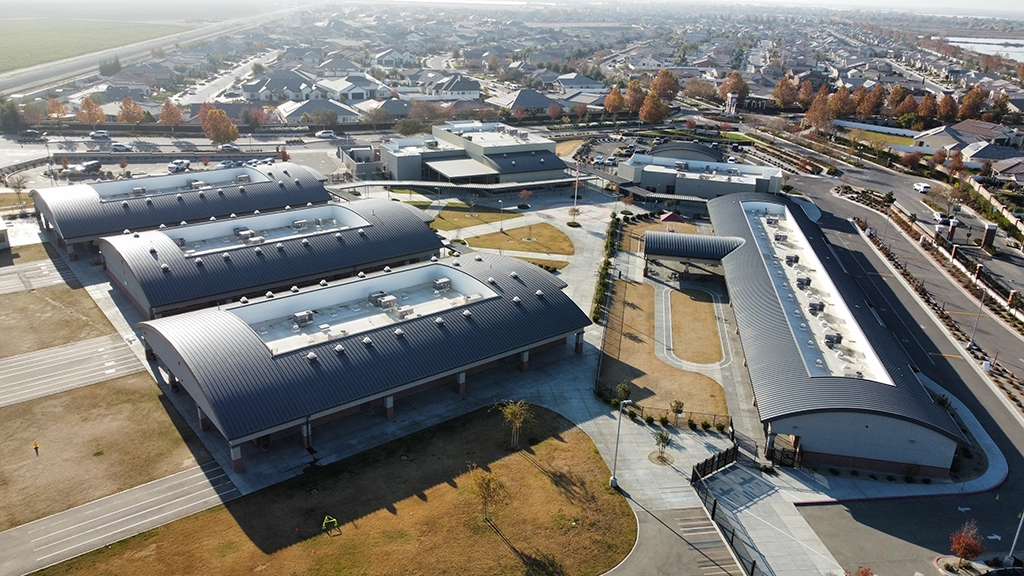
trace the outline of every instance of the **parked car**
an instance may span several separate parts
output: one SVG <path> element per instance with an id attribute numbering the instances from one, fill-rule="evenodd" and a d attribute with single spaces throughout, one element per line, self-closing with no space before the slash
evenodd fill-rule
<path id="1" fill-rule="evenodd" d="M 729 156 L 727 159 L 727 163 L 733 164 L 737 163 L 737 158 L 734 156 Z"/>
<path id="2" fill-rule="evenodd" d="M 225 160 L 217 164 L 214 169 L 220 169 L 233 168 L 236 164 L 230 160 Z"/>
<path id="3" fill-rule="evenodd" d="M 921 182 L 913 184 L 913 189 L 918 192 L 924 194 L 928 193 L 930 190 L 930 184 L 926 183 L 919 183 Z"/>
<path id="4" fill-rule="evenodd" d="M 605 157 L 598 155 L 600 156 L 596 156 L 595 160 L 595 164 L 598 165 L 603 164 L 604 158 Z"/>
<path id="5" fill-rule="evenodd" d="M 90 132 L 89 137 L 92 139 L 109 139 L 110 137 L 109 132 L 105 130 L 99 130 Z"/>
<path id="6" fill-rule="evenodd" d="M 190 166 L 190 160 L 178 159 L 170 162 L 167 166 L 168 172 L 173 173 L 183 172 L 188 170 Z"/>
<path id="7" fill-rule="evenodd" d="M 274 158 L 265 158 L 260 160 L 259 160 L 258 164 L 263 165 L 271 165 L 275 162 Z"/>
<path id="8" fill-rule="evenodd" d="M 259 165 L 259 160 L 257 159 L 250 159 L 244 163 L 245 166 L 254 167 Z"/>
<path id="9" fill-rule="evenodd" d="M 97 173 L 101 170 L 102 166 L 101 162 L 97 161 L 88 161 L 81 164 L 81 168 L 83 173 Z"/>
<path id="10" fill-rule="evenodd" d="M 133 152 L 133 146 L 121 143 L 113 143 L 111 146 L 111 152 Z"/>
<path id="11" fill-rule="evenodd" d="M 331 139 L 336 138 L 335 134 L 333 130 L 322 130 L 315 133 L 315 138 Z"/>
<path id="12" fill-rule="evenodd" d="M 45 141 L 46 139 L 43 134 L 36 130 L 21 130 L 18 135 L 18 142 L 32 142 Z"/>
<path id="13" fill-rule="evenodd" d="M 231 143 L 225 143 L 227 144 L 222 144 L 218 146 L 218 150 L 224 152 L 239 152 L 240 148 L 236 145 Z"/>

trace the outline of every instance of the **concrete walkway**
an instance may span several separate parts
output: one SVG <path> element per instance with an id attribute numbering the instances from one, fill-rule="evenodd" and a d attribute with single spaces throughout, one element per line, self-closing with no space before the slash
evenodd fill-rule
<path id="1" fill-rule="evenodd" d="M 0 295 L 41 288 L 47 286 L 71 283 L 77 283 L 72 272 L 63 261 L 39 260 L 0 268 Z"/>

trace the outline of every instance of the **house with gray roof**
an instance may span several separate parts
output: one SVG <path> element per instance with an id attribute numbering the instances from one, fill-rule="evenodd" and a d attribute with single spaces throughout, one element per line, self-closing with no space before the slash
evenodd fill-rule
<path id="1" fill-rule="evenodd" d="M 432 394 L 464 394 L 469 374 L 509 362 L 527 371 L 531 355 L 573 339 L 577 353 L 582 352 L 584 331 L 592 322 L 563 291 L 566 284 L 553 275 L 523 261 L 490 254 L 444 262 L 425 262 L 319 286 L 243 299 L 237 303 L 148 321 L 138 325 L 148 353 L 171 375 L 172 390 L 184 388 L 194 403 L 202 430 L 215 429 L 229 445 L 233 469 L 241 471 L 245 452 L 297 434 L 305 448 L 314 446 L 314 429 L 336 418 L 362 411 L 379 411 L 391 419 L 397 409 L 415 410 L 417 393 L 432 389 Z"/>
<path id="2" fill-rule="evenodd" d="M 152 230 L 102 238 L 99 243 L 105 269 L 113 281 L 148 319 L 218 304 L 226 304 L 245 296 L 255 299 L 269 291 L 277 292 L 322 281 L 331 281 L 377 270 L 422 261 L 438 255 L 443 243 L 429 227 L 430 217 L 406 204 L 380 200 L 364 200 L 342 205 L 333 204 L 291 208 L 281 211 L 213 221 L 171 229 Z"/>

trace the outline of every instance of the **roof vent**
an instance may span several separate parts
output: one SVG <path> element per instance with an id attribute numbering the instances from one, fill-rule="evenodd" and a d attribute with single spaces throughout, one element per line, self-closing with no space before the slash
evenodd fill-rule
<path id="1" fill-rule="evenodd" d="M 472 312 L 469 310 L 464 310 L 462 314 L 464 317 L 468 319 L 469 318 L 472 316 Z"/>
<path id="2" fill-rule="evenodd" d="M 481 261 L 483 260 L 481 256 L 480 255 L 476 255 L 474 258 L 475 261 Z"/>
<path id="3" fill-rule="evenodd" d="M 295 180 L 294 178 L 294 184 L 297 186 L 301 186 L 301 182 L 300 179 L 296 178 Z"/>
<path id="4" fill-rule="evenodd" d="M 245 304 L 246 304 L 249 302 L 248 298 L 243 296 L 244 297 L 240 298 L 240 303 Z"/>
<path id="5" fill-rule="evenodd" d="M 543 158 L 542 158 L 538 161 L 541 163 L 545 163 L 545 159 Z"/>
<path id="6" fill-rule="evenodd" d="M 254 247 L 254 252 L 258 255 L 262 254 L 263 252 L 261 247 L 256 247 L 255 249 Z"/>
<path id="7" fill-rule="evenodd" d="M 266 291 L 265 297 L 269 299 L 269 298 L 273 298 L 274 296 L 273 292 L 269 291 L 267 293 Z"/>
<path id="8" fill-rule="evenodd" d="M 322 279 L 319 283 L 320 286 L 326 287 L 328 284 L 328 282 L 324 279 Z"/>
<path id="9" fill-rule="evenodd" d="M 356 275 L 360 278 L 365 278 L 365 273 L 361 271 Z"/>
<path id="10" fill-rule="evenodd" d="M 200 191 L 199 190 L 198 195 L 200 198 L 204 198 L 205 197 L 205 193 L 204 191 Z"/>
<path id="11" fill-rule="evenodd" d="M 235 213 L 231 213 L 230 216 L 230 218 L 237 218 L 237 215 Z"/>
<path id="12" fill-rule="evenodd" d="M 164 263 L 162 263 L 161 266 L 162 271 L 167 272 L 169 272 L 170 268 L 168 264 Z"/>
<path id="13" fill-rule="evenodd" d="M 195 260 L 195 264 L 198 266 L 202 266 L 203 265 L 203 261 L 201 257 L 197 257 Z"/>
<path id="14" fill-rule="evenodd" d="M 155 247 L 151 247 L 150 246 L 149 251 L 151 254 L 155 254 L 157 253 L 157 249 Z M 138 234 L 135 234 L 135 237 L 138 237 Z"/>
<path id="15" fill-rule="evenodd" d="M 516 164 L 515 160 L 512 160 L 511 163 L 512 166 L 515 166 Z"/>
<path id="16" fill-rule="evenodd" d="M 125 229 L 123 232 L 123 235 L 127 235 L 131 234 L 131 231 L 129 229 Z"/>
<path id="17" fill-rule="evenodd" d="M 339 344 L 335 346 L 334 350 L 336 354 L 340 355 L 344 353 L 345 351 L 345 347 L 340 344 Z"/>
<path id="18" fill-rule="evenodd" d="M 180 193 L 176 195 L 177 200 L 182 201 L 183 201 L 183 197 Z"/>
<path id="19" fill-rule="evenodd" d="M 153 198 L 146 198 L 146 203 L 147 205 L 151 205 L 153 204 L 152 199 Z"/>
<path id="20" fill-rule="evenodd" d="M 160 224 L 158 228 L 161 229 L 165 229 L 166 227 L 166 225 L 164 224 Z"/>
<path id="21" fill-rule="evenodd" d="M 495 278 L 491 277 L 489 277 L 488 276 L 487 281 L 489 284 L 496 284 L 496 282 Z"/>
<path id="22" fill-rule="evenodd" d="M 314 352 L 310 351 L 306 356 L 307 360 L 311 362 L 316 362 L 317 358 L 317 356 Z"/>
<path id="23" fill-rule="evenodd" d="M 433 262 L 438 262 L 438 258 L 435 256 L 431 256 L 430 261 Z"/>
<path id="24" fill-rule="evenodd" d="M 224 196 L 224 192 L 222 188 L 218 188 L 217 191 L 218 195 Z"/>
<path id="25" fill-rule="evenodd" d="M 290 210 L 293 208 L 289 205 L 286 205 L 285 208 L 286 210 Z"/>
<path id="26" fill-rule="evenodd" d="M 282 243 L 279 243 L 275 244 L 275 246 L 278 251 L 282 251 L 284 250 L 284 246 Z"/>
<path id="27" fill-rule="evenodd" d="M 511 271 L 509 274 L 510 277 L 514 279 L 516 279 L 519 277 L 517 272 L 515 271 Z"/>
<path id="28" fill-rule="evenodd" d="M 268 172 L 266 173 L 268 177 L 272 178 L 273 177 L 273 173 L 272 172 L 268 170 Z"/>
<path id="29" fill-rule="evenodd" d="M 239 192 L 241 193 L 245 193 L 245 187 L 243 186 L 239 186 L 238 189 Z"/>
<path id="30" fill-rule="evenodd" d="M 230 253 L 226 252 L 225 252 L 223 254 L 222 252 L 222 257 L 225 261 L 230 260 Z"/>
<path id="31" fill-rule="evenodd" d="M 455 257 L 459 257 L 461 256 L 461 252 L 459 251 L 454 251 L 452 255 Z"/>
<path id="32" fill-rule="evenodd" d="M 334 235 L 335 238 L 339 240 L 343 240 L 343 236 L 340 232 L 336 232 Z"/>
<path id="33" fill-rule="evenodd" d="M 458 267 L 461 266 L 460 262 L 457 260 L 456 260 L 452 262 L 452 266 Z"/>
<path id="34" fill-rule="evenodd" d="M 514 296 L 512 300 L 514 304 L 519 304 L 521 303 L 521 299 L 517 296 Z"/>
<path id="35" fill-rule="evenodd" d="M 535 294 L 538 298 L 542 298 L 544 295 L 542 291 L 538 289 L 535 293 Z"/>
<path id="36" fill-rule="evenodd" d="M 132 234 L 134 238 L 139 238 L 140 236 L 141 235 L 137 232 L 136 232 Z"/>
<path id="37" fill-rule="evenodd" d="M 122 205 L 124 208 L 128 208 L 129 207 L 129 203 L 125 200 L 123 202 L 122 200 Z"/>
<path id="38" fill-rule="evenodd" d="M 211 221 L 215 221 L 217 220 L 215 216 L 211 216 L 209 220 Z"/>
<path id="39" fill-rule="evenodd" d="M 399 338 L 403 337 L 404 336 L 404 332 L 401 328 L 397 328 L 394 332 L 394 335 Z"/>
<path id="40" fill-rule="evenodd" d="M 389 273 L 393 270 L 388 266 L 385 266 L 383 269 L 384 272 Z"/>
<path id="41" fill-rule="evenodd" d="M 368 336 L 362 340 L 362 343 L 367 346 L 371 346 L 372 345 L 372 341 L 370 337 Z"/>
<path id="42" fill-rule="evenodd" d="M 299 288 L 298 287 L 293 285 L 290 289 L 291 293 L 295 293 L 299 292 Z"/>
<path id="43" fill-rule="evenodd" d="M 288 170 L 284 169 L 282 171 L 285 175 L 289 175 L 289 174 Z"/>
<path id="44" fill-rule="evenodd" d="M 253 214 L 255 215 L 259 215 L 260 213 L 260 211 L 258 210 L 254 210 Z"/>
<path id="45" fill-rule="evenodd" d="M 313 206 L 312 202 L 307 202 L 307 207 L 311 207 Z"/>
<path id="46" fill-rule="evenodd" d="M 362 236 L 365 236 L 365 232 L 364 229 L 360 228 L 359 230 L 358 228 L 358 234 Z"/>
<path id="47" fill-rule="evenodd" d="M 436 319 L 435 317 L 434 323 L 439 326 L 441 326 L 445 324 L 445 320 L 441 317 L 437 317 Z"/>
<path id="48" fill-rule="evenodd" d="M 181 221 L 180 224 L 182 226 L 186 226 L 187 224 L 187 222 L 185 221 Z"/>
<path id="49" fill-rule="evenodd" d="M 279 180 L 278 184 L 280 188 L 285 188 L 285 183 L 282 181 L 284 180 Z"/>
<path id="50" fill-rule="evenodd" d="M 305 238 L 302 239 L 302 244 L 305 246 L 309 246 L 310 244 L 309 240 Z"/>

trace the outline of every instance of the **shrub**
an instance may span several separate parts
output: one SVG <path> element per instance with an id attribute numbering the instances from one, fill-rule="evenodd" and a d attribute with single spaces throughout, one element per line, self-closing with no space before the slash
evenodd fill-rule
<path id="1" fill-rule="evenodd" d="M 661 426 L 666 427 L 669 425 L 669 419 L 667 415 L 663 415 L 659 417 L 659 422 Z"/>
<path id="2" fill-rule="evenodd" d="M 620 404 L 620 400 L 617 398 L 612 398 L 611 400 L 611 404 L 614 408 L 618 408 Z"/>
<path id="3" fill-rule="evenodd" d="M 697 426 L 696 422 L 692 419 L 688 419 L 687 421 L 687 425 L 691 430 L 695 430 Z"/>
<path id="4" fill-rule="evenodd" d="M 726 427 L 724 423 L 716 423 L 715 425 L 716 431 L 723 434 Z"/>
<path id="5" fill-rule="evenodd" d="M 578 228 L 582 226 L 581 223 L 575 221 L 571 221 L 565 224 L 568 226 L 574 228 Z"/>
<path id="6" fill-rule="evenodd" d="M 636 418 L 637 414 L 634 410 L 630 409 L 627 413 L 629 418 L 632 420 Z"/>
<path id="7" fill-rule="evenodd" d="M 709 421 L 705 420 L 701 422 L 701 427 L 703 430 L 707 430 L 711 428 L 711 424 Z"/>
<path id="8" fill-rule="evenodd" d="M 649 425 L 653 425 L 654 421 L 654 416 L 649 414 L 644 417 L 644 419 L 645 423 Z"/>
<path id="9" fill-rule="evenodd" d="M 958 570 L 955 565 L 949 562 L 945 562 L 943 565 L 943 569 L 948 572 L 952 573 L 956 573 Z"/>

